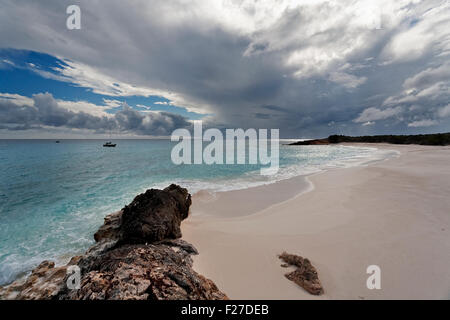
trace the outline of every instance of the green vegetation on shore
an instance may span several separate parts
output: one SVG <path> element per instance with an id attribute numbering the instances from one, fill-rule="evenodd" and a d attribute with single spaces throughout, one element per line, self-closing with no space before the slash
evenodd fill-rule
<path id="1" fill-rule="evenodd" d="M 327 138 L 323 139 L 317 139 L 305 141 L 301 141 L 290 144 L 291 145 L 312 145 L 333 144 L 345 142 L 360 143 L 380 143 L 403 144 L 433 145 L 450 145 L 450 133 L 440 133 L 436 134 L 410 135 L 388 135 L 366 136 L 358 136 L 356 137 L 340 135 L 332 135 Z"/>

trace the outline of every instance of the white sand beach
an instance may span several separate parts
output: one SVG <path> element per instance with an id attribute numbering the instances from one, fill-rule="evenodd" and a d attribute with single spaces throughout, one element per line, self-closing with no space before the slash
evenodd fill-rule
<path id="1" fill-rule="evenodd" d="M 401 156 L 363 166 L 331 170 L 304 178 L 296 178 L 271 185 L 246 190 L 218 193 L 213 197 L 203 193 L 194 195 L 190 218 L 182 222 L 183 238 L 196 246 L 200 253 L 195 259 L 194 269 L 210 278 L 232 299 L 450 299 L 450 147 L 420 146 L 414 145 L 406 146 L 379 144 L 369 146 L 400 151 Z M 317 269 L 326 294 L 318 297 L 309 294 L 283 276 L 289 269 L 280 267 L 282 262 L 276 257 L 284 251 L 308 258 Z M 370 265 L 378 265 L 381 269 L 381 290 L 369 290 L 366 286 L 367 275 L 366 268 Z"/>

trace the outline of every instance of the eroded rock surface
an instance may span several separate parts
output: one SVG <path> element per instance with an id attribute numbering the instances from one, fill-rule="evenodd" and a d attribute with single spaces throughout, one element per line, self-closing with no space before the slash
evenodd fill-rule
<path id="1" fill-rule="evenodd" d="M 297 255 L 289 254 L 284 252 L 278 257 L 286 263 L 281 267 L 294 266 L 298 268 L 294 271 L 286 274 L 286 278 L 294 282 L 303 288 L 310 293 L 314 295 L 320 295 L 324 293 L 324 291 L 319 279 L 317 271 L 308 259 L 302 257 Z"/>
<path id="2" fill-rule="evenodd" d="M 116 300 L 137 299 L 147 300 L 152 299 L 224 299 L 226 296 L 218 290 L 214 283 L 193 271 L 191 255 L 197 253 L 194 247 L 182 240 L 148 245 L 124 245 L 96 256 L 84 258 L 79 264 L 82 268 L 83 277 L 80 290 L 67 290 L 58 298 L 69 299 L 112 299 Z"/>
<path id="3" fill-rule="evenodd" d="M 67 272 L 67 267 L 75 264 L 79 261 L 80 257 L 73 257 L 68 265 L 59 267 L 55 267 L 54 262 L 48 261 L 44 261 L 32 271 L 31 275 L 24 279 L 17 280 L 7 287 L 0 289 L 0 299 L 11 300 L 31 300 L 42 299 L 46 300 L 55 298 L 64 286 L 64 282 Z"/>
<path id="4" fill-rule="evenodd" d="M 17 281 L 4 288 L 0 288 L 0 299 L 104 299 L 121 300 L 132 299 L 136 300 L 159 299 L 228 299 L 211 280 L 207 279 L 193 270 L 191 255 L 198 254 L 197 250 L 190 244 L 181 239 L 180 222 L 187 218 L 192 199 L 187 190 L 176 185 L 172 185 L 163 190 L 151 189 L 136 197 L 131 204 L 121 210 L 106 217 L 104 225 L 95 233 L 96 244 L 89 249 L 83 256 L 73 258 L 69 264 L 76 265 L 80 268 L 81 274 L 80 290 L 69 290 L 66 285 L 68 279 L 67 266 L 55 267 L 53 262 L 45 261 L 39 265 L 25 281 Z"/>

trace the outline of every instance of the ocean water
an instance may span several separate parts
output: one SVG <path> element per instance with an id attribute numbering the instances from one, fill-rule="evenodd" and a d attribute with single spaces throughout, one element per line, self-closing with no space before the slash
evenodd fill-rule
<path id="1" fill-rule="evenodd" d="M 174 144 L 168 140 L 117 140 L 117 148 L 103 148 L 100 140 L 63 140 L 58 144 L 51 140 L 0 140 L 0 285 L 8 283 L 28 272 L 43 260 L 50 259 L 62 263 L 74 255 L 84 252 L 93 242 L 93 234 L 103 222 L 104 216 L 120 209 L 131 201 L 138 194 L 152 187 L 162 188 L 172 183 L 178 183 L 193 193 L 200 190 L 221 191 L 241 189 L 271 183 L 296 176 L 309 174 L 330 168 L 353 166 L 388 157 L 391 153 L 373 148 L 336 146 L 280 146 L 280 171 L 274 176 L 261 176 L 259 165 L 173 165 L 170 156 Z"/>

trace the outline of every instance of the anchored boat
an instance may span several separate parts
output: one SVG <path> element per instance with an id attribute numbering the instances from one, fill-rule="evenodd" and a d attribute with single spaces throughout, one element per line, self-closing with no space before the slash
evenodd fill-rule
<path id="1" fill-rule="evenodd" d="M 116 147 L 116 144 L 114 144 L 111 142 L 107 142 L 103 144 L 103 147 Z"/>

